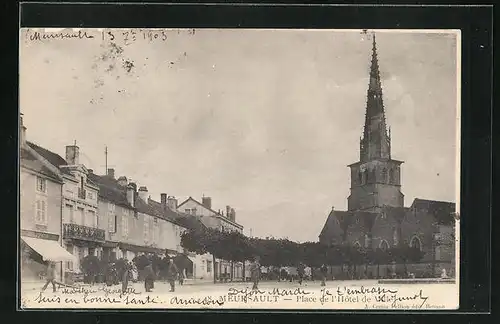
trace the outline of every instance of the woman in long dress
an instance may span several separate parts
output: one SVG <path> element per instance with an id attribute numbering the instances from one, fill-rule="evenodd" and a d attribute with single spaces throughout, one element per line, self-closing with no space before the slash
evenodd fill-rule
<path id="1" fill-rule="evenodd" d="M 148 262 L 150 263 L 146 266 L 144 270 L 145 274 L 145 288 L 146 292 L 151 292 L 151 291 L 154 287 L 154 280 L 155 274 L 151 262 Z"/>

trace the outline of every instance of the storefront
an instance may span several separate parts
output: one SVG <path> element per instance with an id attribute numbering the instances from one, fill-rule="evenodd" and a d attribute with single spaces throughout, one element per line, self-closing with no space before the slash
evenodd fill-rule
<path id="1" fill-rule="evenodd" d="M 45 275 L 46 265 L 47 261 L 57 262 L 58 281 L 62 281 L 63 276 L 62 267 L 63 262 L 75 262 L 75 257 L 64 249 L 59 243 L 57 239 L 57 234 L 52 237 L 41 237 L 21 236 L 21 277 L 22 281 L 37 280 L 43 280 Z"/>

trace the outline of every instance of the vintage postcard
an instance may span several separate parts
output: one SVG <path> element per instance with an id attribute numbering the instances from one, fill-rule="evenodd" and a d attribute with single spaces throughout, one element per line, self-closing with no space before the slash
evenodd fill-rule
<path id="1" fill-rule="evenodd" d="M 459 305 L 460 71 L 460 30 L 150 29 L 29 29 L 20 30 L 20 184 L 18 288 L 20 309 L 107 309 L 111 308 L 184 309 L 403 310 L 457 309 Z"/>

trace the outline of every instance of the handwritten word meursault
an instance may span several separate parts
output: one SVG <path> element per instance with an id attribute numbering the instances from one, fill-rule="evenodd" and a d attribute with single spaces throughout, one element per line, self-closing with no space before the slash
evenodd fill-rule
<path id="1" fill-rule="evenodd" d="M 56 39 L 91 39 L 96 38 L 92 35 L 88 35 L 86 31 L 82 31 L 80 30 L 78 31 L 67 32 L 47 33 L 41 33 L 37 31 L 30 35 L 29 35 L 28 39 L 32 41 L 38 41 Z"/>

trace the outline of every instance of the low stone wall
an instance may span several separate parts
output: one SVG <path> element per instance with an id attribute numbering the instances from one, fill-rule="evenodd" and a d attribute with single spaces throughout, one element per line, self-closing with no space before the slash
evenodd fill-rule
<path id="1" fill-rule="evenodd" d="M 415 278 L 437 278 L 441 276 L 442 269 L 445 269 L 448 277 L 454 277 L 455 271 L 455 264 L 451 262 L 424 262 L 420 263 L 397 264 L 365 265 L 359 265 L 350 268 L 346 265 L 342 266 L 330 266 L 327 277 L 329 280 L 336 279 L 344 280 L 349 279 L 373 279 L 382 278 L 405 277 L 405 272 L 414 275 Z"/>
<path id="2" fill-rule="evenodd" d="M 426 279 L 384 279 L 378 280 L 379 285 L 380 284 L 432 284 L 436 283 L 437 284 L 444 283 L 455 284 L 456 280 L 453 278 L 448 279 L 434 278 L 428 278 Z"/>

